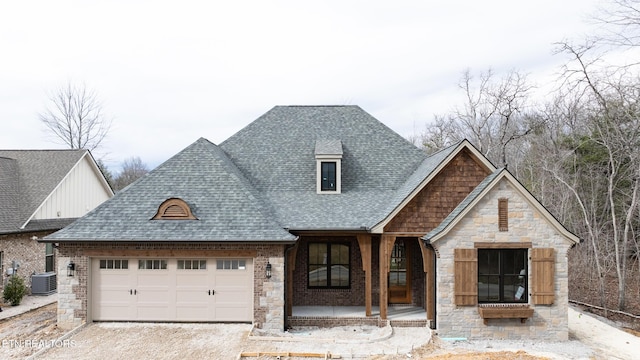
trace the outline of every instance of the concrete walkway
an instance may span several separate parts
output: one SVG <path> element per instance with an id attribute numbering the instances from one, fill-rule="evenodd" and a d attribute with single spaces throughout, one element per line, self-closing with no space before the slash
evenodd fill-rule
<path id="1" fill-rule="evenodd" d="M 58 298 L 58 293 L 53 294 L 44 296 L 25 296 L 22 300 L 20 304 L 16 306 L 7 305 L 1 307 L 3 312 L 0 312 L 0 321 L 11 318 L 16 316 L 41 307 L 57 302 Z"/>

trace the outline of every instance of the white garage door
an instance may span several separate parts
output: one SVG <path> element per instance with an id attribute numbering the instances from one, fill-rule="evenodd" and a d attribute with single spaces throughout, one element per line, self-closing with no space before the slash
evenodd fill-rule
<path id="1" fill-rule="evenodd" d="M 133 258 L 92 258 L 92 316 L 94 320 L 111 321 L 214 321 L 249 322 L 253 320 L 253 266 L 252 259 L 233 259 L 221 258 L 217 259 Z"/>

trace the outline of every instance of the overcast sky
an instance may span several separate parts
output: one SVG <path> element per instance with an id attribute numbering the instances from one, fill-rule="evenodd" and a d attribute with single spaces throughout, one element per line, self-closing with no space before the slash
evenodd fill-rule
<path id="1" fill-rule="evenodd" d="M 531 80 L 543 88 L 566 58 L 552 54 L 553 43 L 570 38 L 582 38 L 593 26 L 587 19 L 603 1 L 586 0 L 422 1 L 137 1 L 2 1 L 0 13 L 0 149 L 65 148 L 51 139 L 36 115 L 46 108 L 49 93 L 69 81 L 84 84 L 96 91 L 114 125 L 96 157 L 103 158 L 113 172 L 125 158 L 137 156 L 153 168 L 202 136 L 218 144 L 276 105 L 358 105 L 404 137 L 421 130 L 437 114 L 447 113 L 462 95 L 455 86 L 466 68 L 479 72 L 491 67 L 498 74 L 514 69 L 529 73 Z"/>

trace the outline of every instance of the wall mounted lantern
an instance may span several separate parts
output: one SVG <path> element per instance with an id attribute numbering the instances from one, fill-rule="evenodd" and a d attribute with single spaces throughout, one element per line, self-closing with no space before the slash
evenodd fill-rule
<path id="1" fill-rule="evenodd" d="M 75 263 L 72 261 L 71 260 L 67 266 L 67 276 L 73 277 L 75 273 Z"/>
<path id="2" fill-rule="evenodd" d="M 266 266 L 266 277 L 267 279 L 271 278 L 271 275 L 272 265 L 268 262 Z"/>

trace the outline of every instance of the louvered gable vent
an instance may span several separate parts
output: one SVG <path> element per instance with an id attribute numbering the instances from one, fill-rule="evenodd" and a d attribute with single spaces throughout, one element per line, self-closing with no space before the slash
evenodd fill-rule
<path id="1" fill-rule="evenodd" d="M 190 207 L 184 200 L 177 198 L 170 198 L 162 203 L 159 207 L 157 213 L 151 220 L 198 220 L 192 213 Z"/>

